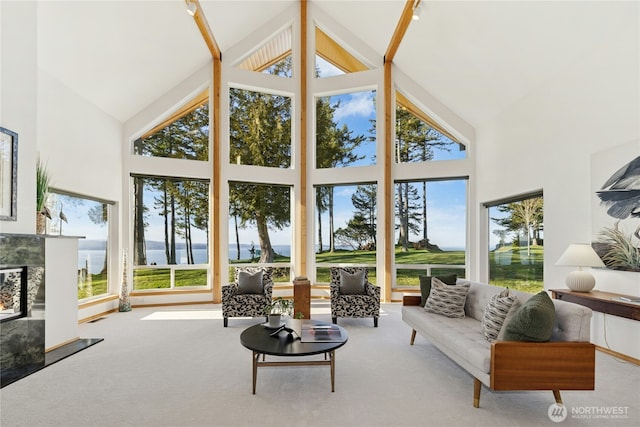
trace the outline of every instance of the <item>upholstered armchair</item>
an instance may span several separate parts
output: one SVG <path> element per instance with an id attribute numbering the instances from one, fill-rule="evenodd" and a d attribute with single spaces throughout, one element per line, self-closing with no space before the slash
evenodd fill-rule
<path id="1" fill-rule="evenodd" d="M 266 317 L 264 309 L 267 304 L 271 303 L 273 286 L 273 269 L 270 267 L 236 267 L 235 272 L 235 282 L 222 287 L 222 305 L 223 321 L 224 327 L 228 327 L 228 317 L 258 317 L 262 316 Z"/>
<path id="2" fill-rule="evenodd" d="M 331 316 L 333 323 L 337 323 L 337 317 L 353 317 L 358 318 L 373 317 L 374 323 L 374 327 L 378 327 L 378 321 L 380 309 L 380 287 L 374 285 L 368 281 L 368 268 L 364 267 L 330 267 Z"/>

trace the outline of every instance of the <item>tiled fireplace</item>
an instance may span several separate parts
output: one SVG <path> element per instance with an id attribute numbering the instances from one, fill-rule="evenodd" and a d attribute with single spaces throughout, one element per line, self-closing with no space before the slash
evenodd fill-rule
<path id="1" fill-rule="evenodd" d="M 44 237 L 35 235 L 18 235 L 0 234 L 0 303 L 2 307 L 0 314 L 0 386 L 4 386 L 32 372 L 42 368 L 45 362 L 45 241 Z"/>

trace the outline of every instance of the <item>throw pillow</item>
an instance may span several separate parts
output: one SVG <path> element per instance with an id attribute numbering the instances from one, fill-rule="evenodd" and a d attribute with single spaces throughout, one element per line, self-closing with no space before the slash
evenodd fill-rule
<path id="1" fill-rule="evenodd" d="M 506 329 L 506 325 L 510 322 L 513 317 L 514 313 L 519 309 L 522 303 L 520 301 L 516 296 L 515 299 L 509 310 L 497 337 L 498 342 L 499 341 L 503 341 L 504 340 L 504 336 Z"/>
<path id="2" fill-rule="evenodd" d="M 263 272 L 264 271 L 260 270 L 254 273 L 250 273 L 246 271 L 239 271 L 238 276 L 238 294 L 263 294 Z"/>
<path id="3" fill-rule="evenodd" d="M 470 285 L 468 282 L 454 286 L 445 284 L 437 278 L 435 276 L 432 280 L 431 292 L 424 306 L 426 311 L 454 318 L 465 318 L 464 306 Z"/>
<path id="4" fill-rule="evenodd" d="M 432 276 L 427 276 L 421 275 L 419 276 L 421 295 L 421 306 L 424 307 L 431 290 Z M 450 274 L 452 275 L 435 276 L 442 282 L 448 285 L 456 285 L 457 278 L 457 274 Z"/>
<path id="5" fill-rule="evenodd" d="M 520 307 L 514 314 L 513 317 L 505 328 L 504 341 L 525 341 L 542 342 L 549 341 L 551 337 L 555 323 L 555 307 L 547 292 L 543 291 L 531 297 L 525 302 Z"/>
<path id="6" fill-rule="evenodd" d="M 365 270 L 359 270 L 352 274 L 342 270 L 340 272 L 340 293 L 347 295 L 361 295 L 365 293 Z"/>
<path id="7" fill-rule="evenodd" d="M 497 339 L 499 333 L 503 325 L 507 315 L 516 298 L 515 296 L 510 296 L 508 287 L 501 292 L 491 297 L 483 313 L 482 323 L 485 339 L 490 340 Z"/>

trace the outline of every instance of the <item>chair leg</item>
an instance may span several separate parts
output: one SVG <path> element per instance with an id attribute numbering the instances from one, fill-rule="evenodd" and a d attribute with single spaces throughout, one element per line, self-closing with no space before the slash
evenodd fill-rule
<path id="1" fill-rule="evenodd" d="M 333 317 L 332 319 L 332 323 L 335 324 L 337 324 L 337 317 Z"/>
<path id="2" fill-rule="evenodd" d="M 224 327 L 227 327 L 228 325 L 228 318 L 226 317 L 223 318 L 223 323 Z"/>
<path id="3" fill-rule="evenodd" d="M 374 317 L 374 327 L 378 327 L 378 317 Z"/>
<path id="4" fill-rule="evenodd" d="M 479 408 L 479 403 L 482 384 L 478 379 L 474 378 L 474 390 L 473 405 L 475 408 Z"/>
<path id="5" fill-rule="evenodd" d="M 411 335 L 410 345 L 414 345 L 415 338 L 416 336 L 416 332 L 418 332 L 414 329 L 413 328 Z"/>
<path id="6" fill-rule="evenodd" d="M 562 405 L 562 399 L 560 394 L 560 390 L 552 390 L 555 400 L 557 404 Z"/>

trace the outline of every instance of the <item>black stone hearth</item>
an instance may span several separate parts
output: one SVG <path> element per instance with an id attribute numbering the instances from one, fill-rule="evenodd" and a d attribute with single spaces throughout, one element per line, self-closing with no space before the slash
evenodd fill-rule
<path id="1" fill-rule="evenodd" d="M 10 384 L 36 372 L 68 357 L 78 352 L 86 349 L 102 341 L 102 338 L 93 338 L 89 339 L 79 339 L 56 349 L 46 353 L 43 363 L 37 363 L 27 364 L 16 368 L 8 369 L 2 369 L 0 377 L 0 388 L 4 387 Z"/>

